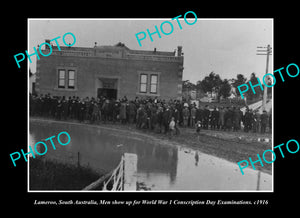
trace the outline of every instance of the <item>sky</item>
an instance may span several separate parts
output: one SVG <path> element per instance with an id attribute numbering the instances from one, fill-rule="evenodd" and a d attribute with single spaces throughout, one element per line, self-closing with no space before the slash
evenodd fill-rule
<path id="1" fill-rule="evenodd" d="M 58 40 L 59 45 L 63 46 L 62 37 L 66 32 L 72 32 L 76 38 L 75 47 L 93 47 L 96 41 L 98 46 L 103 45 L 114 45 L 120 42 L 124 43 L 129 49 L 138 50 L 154 50 L 155 47 L 159 51 L 174 51 L 179 46 L 183 46 L 184 60 L 183 80 L 189 80 L 194 83 L 201 80 L 211 72 L 219 74 L 222 79 L 227 79 L 236 78 L 236 74 L 243 74 L 248 80 L 253 72 L 261 79 L 266 72 L 266 55 L 256 55 L 257 47 L 271 45 L 273 51 L 273 19 L 204 19 L 198 18 L 194 25 L 187 25 L 183 19 L 178 19 L 183 29 L 180 29 L 176 20 L 168 19 L 162 19 L 28 19 L 28 50 L 29 54 L 34 52 L 33 48 L 42 43 L 47 39 L 51 39 L 61 36 Z M 173 32 L 168 35 L 163 35 L 160 30 L 161 37 L 160 39 L 157 34 L 153 34 L 153 42 L 150 40 L 148 34 L 146 39 L 141 41 L 142 46 L 140 47 L 135 35 L 140 32 L 155 31 L 155 25 L 160 29 L 160 24 L 165 21 L 170 21 L 173 26 Z M 33 63 L 29 63 L 32 72 L 36 73 L 36 57 L 32 56 Z M 273 59 L 270 55 L 269 69 L 269 73 L 273 72 Z M 167 23 L 163 27 L 165 32 L 169 32 L 171 28 Z M 192 18 L 187 20 L 189 23 L 193 23 L 196 19 Z M 73 42 L 71 37 L 66 37 L 66 41 Z"/>

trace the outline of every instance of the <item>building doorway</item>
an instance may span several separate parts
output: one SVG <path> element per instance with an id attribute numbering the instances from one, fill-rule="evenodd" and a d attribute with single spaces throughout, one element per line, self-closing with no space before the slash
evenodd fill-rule
<path id="1" fill-rule="evenodd" d="M 97 97 L 100 98 L 101 96 L 109 99 L 117 99 L 117 89 L 102 88 L 98 88 L 97 91 Z"/>
<path id="2" fill-rule="evenodd" d="M 98 78 L 96 88 L 97 93 L 97 97 L 100 98 L 101 96 L 110 99 L 117 99 L 118 95 L 118 79 L 113 78 L 109 78 L 105 77 L 106 78 L 100 77 L 102 78 Z"/>

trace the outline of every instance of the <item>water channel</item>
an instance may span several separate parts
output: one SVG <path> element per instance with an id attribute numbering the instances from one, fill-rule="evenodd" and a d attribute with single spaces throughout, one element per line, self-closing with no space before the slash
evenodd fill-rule
<path id="1" fill-rule="evenodd" d="M 67 163 L 72 164 L 77 164 L 79 155 L 80 164 L 91 167 L 96 171 L 100 173 L 107 172 L 115 168 L 118 164 L 124 152 L 133 153 L 138 155 L 137 176 L 138 182 L 143 183 L 153 191 L 257 191 L 272 191 L 272 177 L 271 175 L 250 169 L 244 169 L 245 175 L 242 175 L 237 165 L 224 159 L 202 153 L 194 149 L 188 148 L 171 142 L 167 139 L 163 140 L 141 133 L 125 130 L 116 130 L 112 128 L 101 126 L 83 124 L 52 121 L 30 120 L 29 137 L 29 144 L 33 146 L 37 142 L 67 130 L 71 137 L 71 142 L 66 146 L 60 146 L 56 140 L 56 150 L 53 150 L 49 141 L 47 142 L 48 148 L 45 158 Z"/>

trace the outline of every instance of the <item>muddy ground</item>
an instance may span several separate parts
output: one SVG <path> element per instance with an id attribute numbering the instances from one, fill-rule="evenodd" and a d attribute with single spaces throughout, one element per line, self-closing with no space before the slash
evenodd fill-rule
<path id="1" fill-rule="evenodd" d="M 231 132 L 207 130 L 201 130 L 199 136 L 194 129 L 190 128 L 180 128 L 180 135 L 176 135 L 171 138 L 168 136 L 170 135 L 154 133 L 153 131 L 143 130 L 137 130 L 135 126 L 125 125 L 115 125 L 109 124 L 104 126 L 106 126 L 123 130 L 127 129 L 136 133 L 145 134 L 152 136 L 165 142 L 170 140 L 170 145 L 174 145 L 179 144 L 182 146 L 191 148 L 196 149 L 204 153 L 222 158 L 234 163 L 244 160 L 248 160 L 249 164 L 248 167 L 252 167 L 249 161 L 249 157 L 251 157 L 253 161 L 258 160 L 257 154 L 259 154 L 262 160 L 263 160 L 262 155 L 264 151 L 268 149 L 272 150 L 271 140 L 268 142 L 258 142 L 257 138 L 265 138 L 272 139 L 271 134 L 262 134 L 238 132 Z M 262 167 L 259 162 L 254 164 L 255 168 L 269 174 L 272 174 L 272 164 L 268 164 L 263 161 L 264 166 Z M 271 152 L 267 152 L 265 155 L 266 160 L 271 161 L 272 159 Z"/>
<path id="2" fill-rule="evenodd" d="M 261 158 L 264 151 L 268 149 L 272 149 L 271 134 L 247 133 L 241 131 L 237 132 L 229 132 L 213 130 L 201 130 L 199 136 L 193 128 L 180 128 L 180 135 L 174 135 L 171 139 L 169 135 L 161 133 L 161 134 L 152 132 L 154 131 L 136 129 L 135 125 L 125 124 L 114 124 L 110 123 L 104 124 L 94 124 L 82 123 L 82 125 L 98 125 L 104 128 L 119 129 L 121 135 L 121 132 L 126 134 L 145 136 L 172 146 L 180 145 L 186 147 L 196 149 L 203 153 L 219 157 L 227 160 L 231 162 L 236 163 L 243 160 L 249 160 L 250 156 L 253 161 L 258 160 L 257 154 L 259 154 Z M 272 164 L 268 164 L 264 162 L 264 166 L 262 167 L 259 162 L 254 164 L 256 169 L 260 170 L 265 173 L 272 174 Z M 266 160 L 271 161 L 272 159 L 271 152 L 267 152 L 265 156 Z M 258 138 L 266 138 L 270 140 L 267 142 L 258 142 Z M 63 122 L 79 123 L 78 121 L 72 120 L 62 121 Z M 36 117 L 31 119 L 41 119 Z M 44 118 L 40 118 L 43 120 L 48 120 Z M 248 167 L 252 167 L 250 163 Z"/>

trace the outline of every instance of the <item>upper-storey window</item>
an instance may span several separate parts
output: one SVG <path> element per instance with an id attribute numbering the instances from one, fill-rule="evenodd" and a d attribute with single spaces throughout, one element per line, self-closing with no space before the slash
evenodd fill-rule
<path id="1" fill-rule="evenodd" d="M 153 94 L 157 94 L 158 79 L 158 75 L 156 74 L 151 74 L 150 81 L 150 93 Z"/>
<path id="2" fill-rule="evenodd" d="M 69 70 L 68 73 L 68 88 L 74 89 L 75 87 L 75 71 L 73 70 Z"/>
<path id="3" fill-rule="evenodd" d="M 59 69 L 58 72 L 58 88 L 65 88 L 65 83 L 66 71 L 63 69 Z"/>
<path id="4" fill-rule="evenodd" d="M 74 90 L 76 87 L 76 70 L 72 69 L 64 68 L 66 69 L 59 68 L 58 71 L 58 82 L 57 87 L 60 89 L 67 89 Z"/>
<path id="5" fill-rule="evenodd" d="M 147 85 L 148 75 L 146 74 L 140 74 L 140 90 L 138 90 L 142 93 L 146 93 L 147 91 Z"/>
<path id="6" fill-rule="evenodd" d="M 138 74 L 139 78 L 138 83 L 138 93 L 140 93 L 146 95 L 155 95 L 155 96 L 159 95 L 159 82 L 160 72 L 142 71 L 141 70 Z"/>

